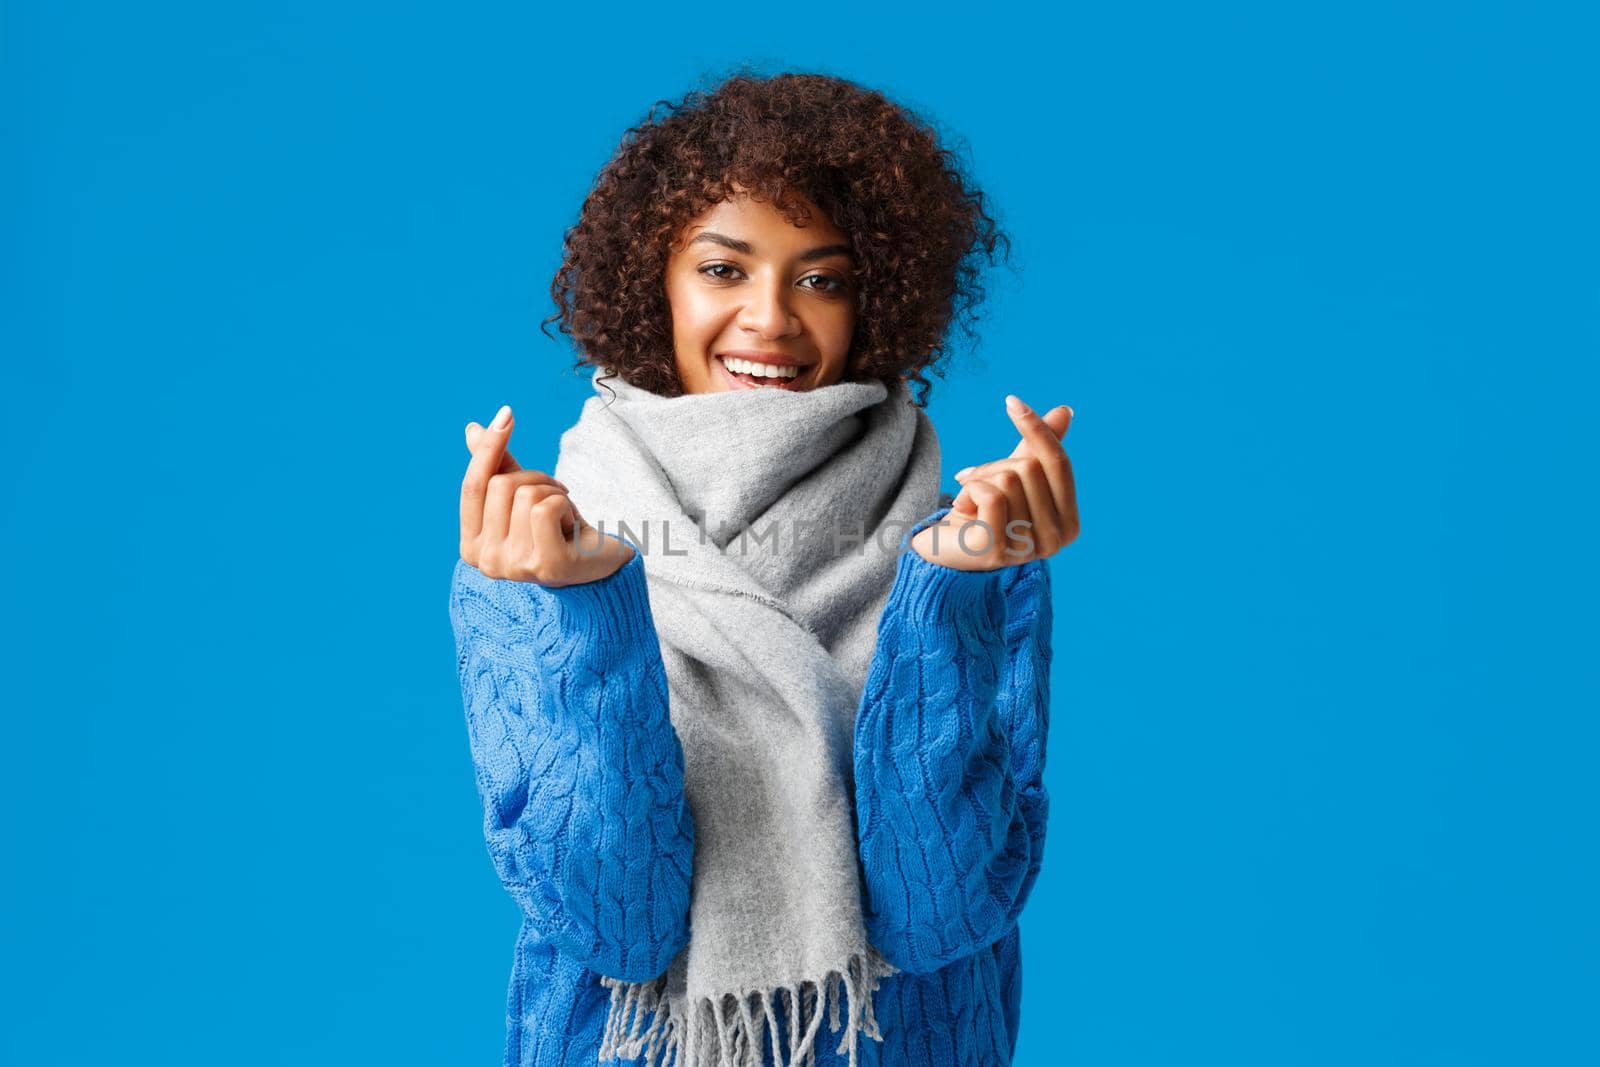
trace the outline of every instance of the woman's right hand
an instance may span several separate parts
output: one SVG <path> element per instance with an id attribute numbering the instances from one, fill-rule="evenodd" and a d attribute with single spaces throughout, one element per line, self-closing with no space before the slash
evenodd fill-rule
<path id="1" fill-rule="evenodd" d="M 487 577 L 516 580 L 557 587 L 598 580 L 612 575 L 634 557 L 634 549 L 616 537 L 605 535 L 586 522 L 570 498 L 566 485 L 540 471 L 522 469 L 507 449 L 514 420 L 509 406 L 503 406 L 487 429 L 471 421 L 466 428 L 467 445 L 472 455 L 462 484 L 460 518 L 460 556 Z"/>

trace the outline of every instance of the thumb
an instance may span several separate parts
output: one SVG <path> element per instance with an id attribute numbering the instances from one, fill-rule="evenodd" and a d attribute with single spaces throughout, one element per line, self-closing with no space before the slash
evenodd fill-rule
<path id="1" fill-rule="evenodd" d="M 509 473 L 523 469 L 506 448 L 515 418 L 508 418 L 506 426 L 503 430 L 487 430 L 475 421 L 468 423 L 465 430 L 466 442 L 469 452 L 476 453 L 480 446 L 487 444 L 493 446 L 498 437 L 498 446 L 503 452 L 496 473 Z"/>
<path id="2" fill-rule="evenodd" d="M 1049 425 L 1059 438 L 1064 437 L 1075 414 L 1073 409 L 1067 405 L 1059 405 L 1043 416 L 1043 420 Z"/>
<path id="3" fill-rule="evenodd" d="M 1063 438 L 1070 426 L 1074 413 L 1072 407 L 1062 404 L 1052 409 L 1041 417 L 1043 422 L 1055 433 L 1058 439 Z M 1032 454 L 1027 440 L 1023 438 L 1008 458 L 1014 458 Z"/>

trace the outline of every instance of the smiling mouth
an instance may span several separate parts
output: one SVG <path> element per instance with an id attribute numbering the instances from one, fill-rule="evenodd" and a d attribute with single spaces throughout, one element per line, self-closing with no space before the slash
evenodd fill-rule
<path id="1" fill-rule="evenodd" d="M 733 386 L 739 389 L 779 389 L 792 391 L 800 388 L 799 382 L 805 378 L 810 368 L 761 363 L 743 359 L 718 355 L 713 360 Z"/>

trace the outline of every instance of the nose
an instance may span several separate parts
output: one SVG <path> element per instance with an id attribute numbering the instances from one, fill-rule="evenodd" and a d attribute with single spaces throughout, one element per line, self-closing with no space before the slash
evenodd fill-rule
<path id="1" fill-rule="evenodd" d="M 789 304 L 792 295 L 786 283 L 778 277 L 762 283 L 753 284 L 746 291 L 751 294 L 741 313 L 739 323 L 742 329 L 755 333 L 764 339 L 776 339 L 798 332 L 799 323 Z"/>

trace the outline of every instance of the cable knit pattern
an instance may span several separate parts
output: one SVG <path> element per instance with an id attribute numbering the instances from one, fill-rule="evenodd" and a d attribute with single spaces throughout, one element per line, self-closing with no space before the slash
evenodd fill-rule
<path id="1" fill-rule="evenodd" d="M 930 972 L 992 944 L 1015 924 L 1039 869 L 1048 807 L 1042 780 L 1044 741 L 1047 725 L 1050 609 L 1047 565 L 1041 561 L 994 571 L 961 571 L 928 563 L 913 551 L 901 554 L 896 581 L 879 626 L 878 642 L 855 727 L 857 823 L 868 898 L 867 920 L 870 939 L 891 962 L 907 971 Z"/>
<path id="2" fill-rule="evenodd" d="M 643 981 L 658 975 L 686 942 L 694 825 L 683 789 L 683 754 L 668 717 L 667 687 L 644 584 L 641 554 L 604 581 L 560 588 L 485 577 L 464 560 L 457 565 L 451 602 L 469 736 L 485 813 L 484 827 L 491 857 L 501 881 L 545 939 L 595 971 L 629 980 Z"/>
<path id="3" fill-rule="evenodd" d="M 685 943 L 695 829 L 683 791 L 683 754 L 670 722 L 665 674 L 646 592 L 643 553 L 605 580 L 560 589 L 487 578 L 464 561 L 456 564 L 450 603 L 470 743 L 493 867 L 523 913 L 508 990 L 504 1067 L 595 1065 L 609 1000 L 601 974 L 636 982 L 659 975 Z M 1039 870 L 1048 805 L 1042 777 L 1047 730 L 1051 622 L 1049 572 L 1044 562 L 970 574 L 931 564 L 910 550 L 902 555 L 883 615 L 855 730 L 855 798 L 869 936 L 902 973 L 884 979 L 875 1003 L 884 1041 L 862 1040 L 858 1061 L 887 1067 L 1010 1064 L 1017 1034 L 1021 967 L 1017 919 Z M 825 1067 L 848 1062 L 823 1040 L 816 1061 Z"/>

